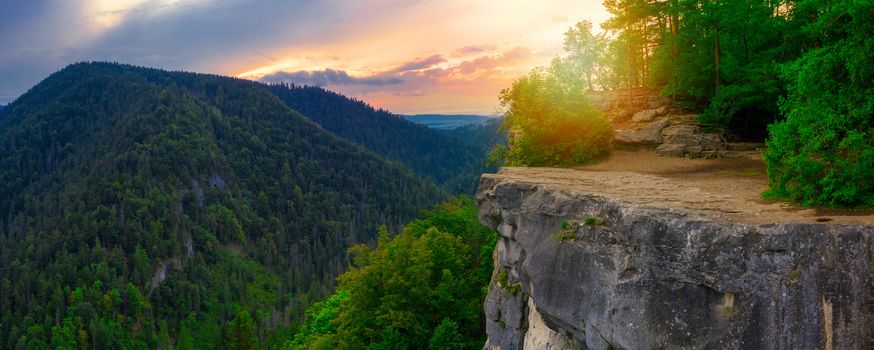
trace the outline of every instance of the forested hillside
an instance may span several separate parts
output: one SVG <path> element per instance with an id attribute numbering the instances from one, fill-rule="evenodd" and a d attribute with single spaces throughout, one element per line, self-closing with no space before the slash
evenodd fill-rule
<path id="1" fill-rule="evenodd" d="M 400 166 L 329 133 L 291 109 L 257 83 L 210 75 L 171 72 L 106 63 L 79 63 L 55 73 L 4 109 L 0 128 L 0 349 L 46 348 L 238 348 L 275 343 L 276 328 L 296 319 L 304 306 L 331 291 L 335 278 L 348 267 L 346 248 L 360 242 L 373 242 L 380 224 L 395 232 L 421 210 L 445 198 L 444 192 Z"/>
<path id="2" fill-rule="evenodd" d="M 486 153 L 472 149 L 468 143 L 435 130 L 406 120 L 387 111 L 374 108 L 364 103 L 318 87 L 300 86 L 284 84 L 269 85 L 269 89 L 291 108 L 307 116 L 331 132 L 355 142 L 377 153 L 401 162 L 418 174 L 432 179 L 454 193 L 474 193 L 479 177 L 484 171 L 483 161 Z"/>
<path id="3" fill-rule="evenodd" d="M 476 151 L 482 153 L 486 152 L 497 144 L 505 144 L 507 141 L 507 133 L 500 130 L 502 118 L 492 118 L 481 124 L 471 124 L 458 127 L 453 129 L 441 131 L 458 139 L 462 140 L 469 145 L 475 147 Z"/>

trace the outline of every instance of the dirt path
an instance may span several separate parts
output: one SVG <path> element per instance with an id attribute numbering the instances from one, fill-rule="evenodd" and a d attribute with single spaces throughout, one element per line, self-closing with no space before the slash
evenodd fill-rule
<path id="1" fill-rule="evenodd" d="M 693 159 L 661 157 L 650 151 L 625 151 L 619 150 L 614 152 L 610 159 L 596 165 L 568 169 L 552 168 L 504 168 L 496 176 L 520 181 L 561 187 L 593 193 L 644 206 L 678 208 L 722 220 L 753 224 L 760 224 L 780 222 L 814 222 L 874 224 L 874 211 L 848 211 L 802 208 L 786 203 L 762 199 L 761 193 L 767 189 L 767 178 L 762 160 L 748 159 Z"/>

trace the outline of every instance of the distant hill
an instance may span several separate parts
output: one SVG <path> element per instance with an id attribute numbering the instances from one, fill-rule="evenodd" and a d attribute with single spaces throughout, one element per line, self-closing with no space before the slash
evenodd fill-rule
<path id="1" fill-rule="evenodd" d="M 418 115 L 403 115 L 402 117 L 413 122 L 437 129 L 445 130 L 449 130 L 457 128 L 461 126 L 474 124 L 476 125 L 483 124 L 489 120 L 496 118 L 493 117 L 478 115 L 452 115 L 430 114 L 420 114 Z"/>
<path id="2" fill-rule="evenodd" d="M 482 149 L 444 132 L 411 122 L 387 111 L 374 108 L 363 102 L 317 87 L 276 84 L 267 88 L 293 109 L 303 114 L 333 133 L 346 138 L 388 158 L 401 162 L 421 176 L 433 179 L 453 193 L 472 193 L 476 190 L 480 175 L 486 170 L 482 164 L 485 154 Z"/>
<path id="3" fill-rule="evenodd" d="M 492 118 L 482 124 L 470 124 L 449 130 L 442 130 L 440 131 L 455 138 L 475 149 L 477 153 L 485 155 L 497 144 L 507 145 L 507 133 L 499 131 L 502 120 L 501 118 Z M 479 182 L 479 176 L 474 177 L 458 177 L 445 185 L 450 188 L 478 188 Z M 471 165 L 471 169 L 475 169 L 481 173 L 494 173 L 499 169 L 495 165 L 487 167 L 485 163 L 485 156 Z"/>
<path id="4" fill-rule="evenodd" d="M 453 129 L 445 130 L 441 130 L 441 132 L 461 140 L 474 147 L 480 152 L 488 152 L 495 144 L 506 144 L 507 140 L 507 133 L 500 131 L 500 129 L 503 118 L 499 117 L 491 118 L 482 123 L 463 125 Z"/>
<path id="5" fill-rule="evenodd" d="M 260 336 L 268 348 L 271 331 L 301 317 L 302 308 L 333 290 L 334 278 L 348 267 L 347 247 L 358 242 L 374 242 L 381 224 L 393 231 L 447 195 L 431 182 L 419 177 L 400 165 L 328 132 L 290 108 L 258 83 L 219 76 L 176 72 L 105 63 L 79 63 L 51 75 L 3 110 L 0 126 L 0 348 L 170 348 L 172 343 L 196 343 L 197 348 L 229 348 L 230 329 L 250 329 L 248 337 Z"/>

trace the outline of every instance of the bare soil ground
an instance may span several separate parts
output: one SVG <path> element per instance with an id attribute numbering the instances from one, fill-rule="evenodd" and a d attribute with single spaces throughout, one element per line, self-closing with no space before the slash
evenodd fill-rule
<path id="1" fill-rule="evenodd" d="M 721 220 L 752 224 L 761 224 L 781 222 L 812 222 L 854 224 L 874 224 L 874 210 L 843 210 L 804 208 L 783 202 L 763 199 L 761 195 L 767 188 L 767 179 L 764 162 L 757 159 L 696 159 L 661 157 L 650 150 L 616 150 L 609 159 L 595 165 L 572 168 L 503 168 L 497 176 L 520 181 L 561 187 L 601 195 L 642 206 L 677 208 Z"/>

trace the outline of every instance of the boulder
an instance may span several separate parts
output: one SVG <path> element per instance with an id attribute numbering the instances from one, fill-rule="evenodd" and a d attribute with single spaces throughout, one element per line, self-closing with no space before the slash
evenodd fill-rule
<path id="1" fill-rule="evenodd" d="M 670 116 L 671 121 L 671 125 L 688 125 L 699 126 L 701 125 L 698 119 L 700 115 L 694 114 L 688 114 L 686 115 L 674 115 Z"/>
<path id="2" fill-rule="evenodd" d="M 686 146 L 678 144 L 662 144 L 656 149 L 656 153 L 661 156 L 678 157 L 683 157 L 686 152 Z"/>
<path id="3" fill-rule="evenodd" d="M 669 126 L 665 128 L 661 132 L 663 143 L 668 144 L 675 144 L 687 146 L 691 146 L 699 144 L 700 140 L 701 128 L 697 126 L 687 125 L 677 125 L 673 126 Z"/>
<path id="4" fill-rule="evenodd" d="M 615 141 L 619 143 L 630 144 L 657 144 L 662 142 L 662 130 L 669 124 L 670 120 L 666 119 L 661 119 L 650 123 L 639 129 L 633 130 L 635 129 L 617 130 L 616 132 Z"/>
<path id="5" fill-rule="evenodd" d="M 658 115 L 656 110 L 654 109 L 650 109 L 648 110 L 644 110 L 637 113 L 632 117 L 632 121 L 640 123 L 641 122 L 647 122 L 651 121 Z"/>
<path id="6" fill-rule="evenodd" d="M 664 128 L 661 133 L 664 144 L 670 144 L 681 145 L 687 147 L 701 147 L 701 151 L 718 150 L 722 150 L 726 149 L 726 144 L 721 134 L 715 133 L 703 133 L 701 127 L 692 125 L 675 125 Z"/>
<path id="7" fill-rule="evenodd" d="M 713 133 L 706 133 L 699 136 L 700 138 L 698 144 L 704 150 L 722 150 L 726 149 L 726 143 L 723 138 L 721 134 Z"/>
<path id="8" fill-rule="evenodd" d="M 640 111 L 633 115 L 632 120 L 634 122 L 642 123 L 643 122 L 647 122 L 651 121 L 657 117 L 665 115 L 669 106 L 664 105 L 658 108 L 652 109 L 648 109 Z"/>

